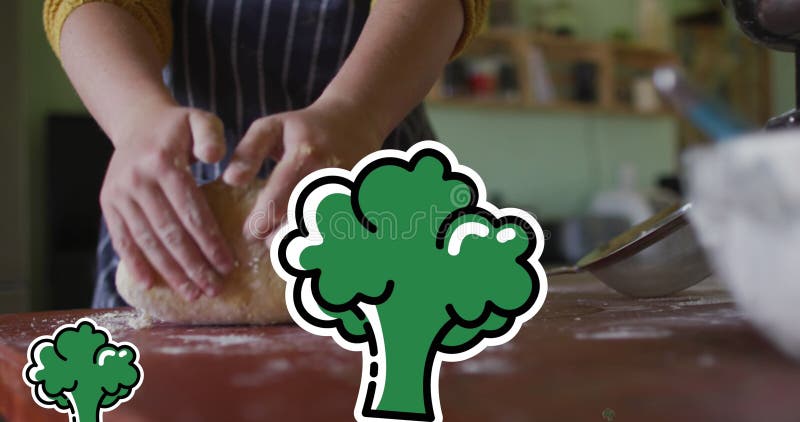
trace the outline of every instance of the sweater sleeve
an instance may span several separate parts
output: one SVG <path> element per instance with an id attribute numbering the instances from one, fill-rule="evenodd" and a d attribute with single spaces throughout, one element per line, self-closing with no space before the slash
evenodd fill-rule
<path id="1" fill-rule="evenodd" d="M 173 30 L 170 9 L 171 0 L 45 0 L 43 11 L 44 28 L 49 42 L 56 55 L 60 57 L 60 41 L 62 28 L 69 15 L 76 9 L 85 4 L 97 1 L 116 5 L 130 13 L 134 18 L 138 20 L 152 37 L 164 63 L 167 61 L 172 49 Z"/>
<path id="2" fill-rule="evenodd" d="M 488 11 L 490 4 L 490 0 L 461 0 L 464 13 L 464 21 L 462 33 L 455 46 L 450 58 L 452 59 L 459 55 L 469 44 L 472 39 L 480 32 L 488 15 Z M 377 0 L 372 0 L 373 5 Z"/>
<path id="3" fill-rule="evenodd" d="M 488 11 L 490 4 L 490 0 L 461 0 L 464 11 L 464 24 L 462 33 L 457 43 L 451 56 L 452 59 L 459 54 L 468 46 L 470 42 L 482 29 L 488 15 Z"/>

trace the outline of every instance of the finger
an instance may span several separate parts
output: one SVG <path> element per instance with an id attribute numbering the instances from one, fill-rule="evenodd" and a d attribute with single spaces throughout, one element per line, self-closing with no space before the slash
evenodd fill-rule
<path id="1" fill-rule="evenodd" d="M 132 200 L 128 200 L 116 209 L 124 219 L 130 231 L 135 242 L 152 265 L 172 289 L 180 294 L 189 301 L 194 301 L 201 295 L 201 291 L 195 286 L 164 247 L 153 230 L 139 206 Z"/>
<path id="2" fill-rule="evenodd" d="M 137 201 L 161 242 L 186 274 L 194 283 L 201 287 L 208 296 L 216 296 L 221 288 L 221 280 L 219 276 L 211 267 L 207 259 L 203 255 L 194 240 L 188 233 L 175 213 L 161 190 L 156 186 L 151 185 L 143 188 L 141 194 L 137 196 Z"/>
<path id="3" fill-rule="evenodd" d="M 190 173 L 178 172 L 167 172 L 161 180 L 160 186 L 173 210 L 204 256 L 214 267 L 218 273 L 225 275 L 230 273 L 234 267 L 234 259 L 232 251 L 222 234 L 219 225 L 214 217 L 206 200 Z"/>
<path id="4" fill-rule="evenodd" d="M 189 113 L 189 123 L 193 141 L 193 155 L 198 159 L 206 163 L 216 163 L 224 158 L 226 150 L 223 123 L 216 115 L 199 110 L 194 110 Z"/>
<path id="5" fill-rule="evenodd" d="M 113 248 L 124 262 L 134 281 L 140 282 L 148 289 L 154 285 L 156 273 L 134 241 L 129 231 L 115 209 L 109 209 L 104 213 Z"/>
<path id="6" fill-rule="evenodd" d="M 265 187 L 259 195 L 253 210 L 248 218 L 245 229 L 245 236 L 252 240 L 263 239 L 278 226 L 281 220 L 285 217 L 291 192 L 299 181 L 306 175 L 312 171 L 322 167 L 316 161 L 308 156 L 310 155 L 296 150 L 289 150 L 278 163 L 272 172 Z"/>
<path id="7" fill-rule="evenodd" d="M 252 124 L 234 152 L 230 163 L 223 176 L 223 180 L 230 185 L 240 186 L 249 182 L 255 177 L 269 153 L 282 141 L 282 122 L 278 116 L 259 119 Z"/>
<path id="8" fill-rule="evenodd" d="M 265 238 L 265 242 L 267 249 L 271 249 L 275 237 L 281 228 L 287 224 L 287 220 L 285 216 L 283 217 L 279 225 L 268 234 Z"/>

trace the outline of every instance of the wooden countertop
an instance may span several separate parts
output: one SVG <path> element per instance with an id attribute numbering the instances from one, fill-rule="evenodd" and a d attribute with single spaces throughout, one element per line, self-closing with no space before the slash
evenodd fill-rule
<path id="1" fill-rule="evenodd" d="M 721 287 L 709 280 L 677 296 L 659 299 L 637 300 L 621 297 L 587 275 L 553 278 L 544 308 L 508 345 L 489 349 L 467 362 L 442 364 L 440 392 L 444 419 L 452 421 L 604 421 L 603 410 L 613 409 L 616 421 L 800 421 L 800 365 L 783 357 L 745 322 Z M 0 315 L 0 413 L 10 421 L 66 421 L 66 415 L 36 407 L 21 377 L 28 343 L 39 335 L 52 333 L 57 326 L 88 315 L 110 330 L 115 340 L 131 341 L 140 348 L 145 381 L 132 400 L 104 415 L 105 421 L 351 421 L 360 379 L 360 354 L 342 350 L 330 339 L 311 335 L 294 326 L 248 327 L 183 327 L 160 325 L 134 331 L 125 322 L 134 312 L 124 309 Z"/>

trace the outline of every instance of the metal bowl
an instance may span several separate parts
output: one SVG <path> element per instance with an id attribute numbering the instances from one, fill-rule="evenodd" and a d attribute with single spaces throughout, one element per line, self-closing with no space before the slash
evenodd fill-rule
<path id="1" fill-rule="evenodd" d="M 548 271 L 548 275 L 555 275 L 588 271 L 608 286 L 625 295 L 636 297 L 656 297 L 669 295 L 685 289 L 707 278 L 712 272 L 701 247 L 686 217 L 691 208 L 691 203 L 666 209 L 595 250 L 582 259 L 573 267 L 558 268 Z"/>

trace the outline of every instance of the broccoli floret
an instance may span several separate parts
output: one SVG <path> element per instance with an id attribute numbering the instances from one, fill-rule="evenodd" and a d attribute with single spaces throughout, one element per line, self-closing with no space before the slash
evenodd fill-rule
<path id="1" fill-rule="evenodd" d="M 305 327 L 319 334 L 338 334 L 348 348 L 364 351 L 362 389 L 356 416 L 433 420 L 438 412 L 438 370 L 441 360 L 461 360 L 488 345 L 501 343 L 514 335 L 523 321 L 531 318 L 543 301 L 547 284 L 537 260 L 541 250 L 541 230 L 533 218 L 518 210 L 498 210 L 485 201 L 482 181 L 470 170 L 457 165 L 449 149 L 428 141 L 405 156 L 380 151 L 374 160 L 351 173 L 328 170 L 304 186 L 290 204 L 292 225 L 279 242 L 276 266 L 282 266 L 291 291 L 289 303 Z"/>
<path id="2" fill-rule="evenodd" d="M 40 405 L 70 414 L 78 422 L 94 422 L 102 420 L 102 412 L 110 410 L 130 398 L 143 379 L 142 369 L 138 362 L 138 352 L 132 344 L 112 342 L 108 333 L 96 325 L 91 319 L 83 318 L 75 324 L 63 326 L 51 336 L 40 337 L 29 346 L 29 362 L 23 372 L 25 381 L 32 389 L 33 397 Z"/>

